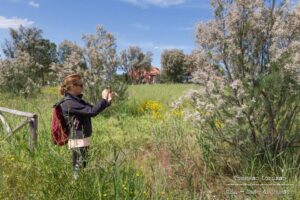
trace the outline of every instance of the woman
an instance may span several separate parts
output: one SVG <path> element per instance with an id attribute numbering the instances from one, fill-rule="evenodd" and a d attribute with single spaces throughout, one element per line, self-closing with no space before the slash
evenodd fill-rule
<path id="1" fill-rule="evenodd" d="M 77 179 L 78 177 L 78 172 L 79 168 L 86 166 L 88 149 L 90 144 L 90 139 L 92 132 L 91 118 L 98 114 L 111 104 L 112 97 L 112 93 L 106 89 L 102 91 L 102 98 L 97 104 L 93 106 L 83 100 L 82 101 L 83 83 L 80 74 L 72 74 L 64 78 L 64 84 L 61 86 L 60 91 L 61 95 L 64 95 L 64 100 L 61 104 L 62 112 L 65 119 L 68 125 L 69 133 L 69 138 L 68 145 L 69 149 L 72 149 L 73 159 L 74 178 Z"/>

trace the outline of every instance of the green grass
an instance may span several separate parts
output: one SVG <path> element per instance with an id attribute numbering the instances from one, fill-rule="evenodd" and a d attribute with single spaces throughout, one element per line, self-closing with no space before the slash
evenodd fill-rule
<path id="1" fill-rule="evenodd" d="M 207 138 L 212 137 L 208 131 L 202 130 L 183 120 L 181 116 L 175 116 L 170 105 L 190 88 L 198 87 L 190 84 L 159 84 L 155 85 L 133 85 L 128 87 L 129 97 L 127 101 L 112 106 L 93 119 L 93 132 L 88 167 L 80 172 L 80 178 L 74 182 L 72 178 L 72 164 L 71 151 L 65 147 L 58 147 L 52 144 L 50 128 L 51 127 L 52 105 L 61 98 L 56 87 L 43 88 L 40 95 L 26 99 L 19 97 L 12 98 L 5 94 L 0 94 L 0 107 L 6 107 L 23 111 L 37 113 L 39 118 L 38 145 L 34 150 L 28 148 L 28 127 L 22 129 L 14 135 L 12 141 L 7 138 L 1 126 L 0 129 L 0 199 L 101 199 L 163 199 L 243 199 L 247 197 L 251 199 L 265 199 L 266 196 L 231 196 L 227 194 L 226 183 L 234 182 L 233 177 L 224 171 L 240 165 L 228 147 L 224 145 L 223 152 L 216 152 L 214 144 L 207 142 Z M 235 167 L 241 176 L 257 176 L 262 175 L 277 176 L 281 175 L 289 178 L 284 183 L 294 184 L 290 188 L 291 195 L 272 197 L 272 199 L 295 199 L 299 198 L 297 177 L 291 177 L 298 170 L 297 161 L 299 156 L 293 157 L 283 154 L 280 160 L 282 168 L 280 173 L 266 163 L 261 163 L 254 157 L 247 156 L 248 162 L 243 164 L 244 168 Z M 145 102 L 160 105 L 160 109 L 153 111 L 151 106 L 147 112 L 140 112 Z M 17 125 L 22 119 L 5 113 L 5 116 L 12 127 Z M 258 188 L 247 188 L 254 190 Z"/>
<path id="2" fill-rule="evenodd" d="M 129 98 L 132 100 L 135 100 L 139 102 L 151 99 L 159 102 L 165 105 L 168 105 L 178 98 L 187 90 L 192 88 L 196 88 L 196 85 L 188 84 L 155 84 L 153 85 L 135 85 L 129 86 L 128 90 L 129 94 Z"/>
<path id="3" fill-rule="evenodd" d="M 54 87 L 43 88 L 40 95 L 26 99 L 19 97 L 11 98 L 5 94 L 0 95 L 0 106 L 38 114 L 39 124 L 38 146 L 34 150 L 28 149 L 28 128 L 23 128 L 13 136 L 12 141 L 8 140 L 1 126 L 0 143 L 0 199 L 162 199 L 187 198 L 193 193 L 186 188 L 181 189 L 177 184 L 181 181 L 174 181 L 172 176 L 168 178 L 168 173 L 176 173 L 168 166 L 177 163 L 171 163 L 172 152 L 168 145 L 172 140 L 172 145 L 180 144 L 183 126 L 188 126 L 179 121 L 179 126 L 175 119 L 168 115 L 171 102 L 182 94 L 185 90 L 195 86 L 191 85 L 143 85 L 143 86 L 129 86 L 129 100 L 106 110 L 100 115 L 93 119 L 93 132 L 89 163 L 87 168 L 81 172 L 80 177 L 75 183 L 72 177 L 72 165 L 71 152 L 65 147 L 57 147 L 52 144 L 50 131 L 52 112 L 51 106 L 61 98 L 57 93 L 58 89 Z M 139 113 L 139 108 L 143 102 L 149 100 L 155 101 L 164 106 L 163 118 L 156 118 L 150 113 Z M 16 126 L 22 119 L 5 113 L 7 120 L 12 127 Z M 178 129 L 181 133 L 177 133 L 174 129 Z M 191 131 L 186 127 L 187 133 Z M 134 112 L 138 114 L 132 116 Z"/>

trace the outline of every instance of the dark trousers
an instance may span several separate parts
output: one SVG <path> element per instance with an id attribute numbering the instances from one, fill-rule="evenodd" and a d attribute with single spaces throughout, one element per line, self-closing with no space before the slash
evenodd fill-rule
<path id="1" fill-rule="evenodd" d="M 76 148 L 72 149 L 73 161 L 73 167 L 74 171 L 78 171 L 81 168 L 85 168 L 87 164 L 88 154 L 88 148 L 90 147 L 78 147 L 80 148 Z"/>

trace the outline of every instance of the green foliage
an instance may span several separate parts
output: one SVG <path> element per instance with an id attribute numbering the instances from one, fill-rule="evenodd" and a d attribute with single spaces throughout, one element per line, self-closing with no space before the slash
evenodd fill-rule
<path id="1" fill-rule="evenodd" d="M 6 56 L 6 60 L 0 61 L 0 80 L 1 90 L 12 93 L 16 95 L 28 96 L 38 91 L 41 86 L 48 85 L 55 85 L 62 82 L 65 76 L 74 73 L 79 73 L 84 77 L 86 90 L 86 96 L 90 101 L 95 102 L 99 97 L 103 88 L 108 87 L 109 85 L 113 87 L 120 97 L 124 99 L 124 95 L 126 88 L 122 79 L 116 80 L 116 72 L 119 62 L 116 47 L 116 40 L 113 34 L 105 30 L 103 26 L 96 26 L 96 34 L 86 35 L 82 38 L 85 44 L 84 48 L 81 48 L 74 43 L 67 41 L 62 42 L 57 53 L 55 44 L 43 38 L 41 29 L 34 28 L 26 28 L 21 26 L 18 30 L 10 29 L 11 42 L 7 40 L 3 50 Z M 115 88 L 114 84 L 120 86 Z"/>
<path id="2" fill-rule="evenodd" d="M 13 60 L 18 58 L 21 53 L 26 53 L 32 58 L 32 62 L 28 68 L 30 67 L 34 68 L 33 71 L 35 71 L 34 75 L 32 75 L 34 78 L 34 82 L 39 83 L 37 84 L 45 85 L 52 81 L 49 76 L 50 71 L 51 73 L 50 65 L 52 62 L 56 62 L 57 60 L 56 44 L 47 39 L 44 39 L 42 35 L 42 30 L 35 27 L 31 27 L 27 28 L 20 25 L 19 29 L 10 29 L 10 34 L 11 40 L 6 40 L 5 45 L 3 51 L 7 58 Z"/>
<path id="3" fill-rule="evenodd" d="M 38 92 L 40 87 L 47 84 L 52 81 L 49 73 L 51 72 L 50 65 L 52 62 L 56 62 L 56 45 L 48 40 L 42 37 L 42 30 L 34 27 L 30 28 L 26 28 L 21 26 L 18 30 L 10 29 L 10 34 L 11 40 L 6 40 L 3 51 L 6 56 L 6 60 L 0 61 L 0 85 L 2 91 L 10 92 L 11 94 L 24 96 L 26 97 L 35 93 Z"/>
<path id="4" fill-rule="evenodd" d="M 51 106 L 60 98 L 55 87 L 42 88 L 40 95 L 35 98 L 24 99 L 20 97 L 13 98 L 8 102 L 4 96 L 0 94 L 0 104 L 5 107 L 24 111 L 37 113 L 39 117 L 39 130 L 38 147 L 33 150 L 28 150 L 28 127 L 25 127 L 15 134 L 11 142 L 0 131 L 0 179 L 0 199 L 7 199 L 130 199 L 177 199 L 193 197 L 197 199 L 196 187 L 197 177 L 188 186 L 183 188 L 178 186 L 177 182 L 189 183 L 193 170 L 188 171 L 188 177 L 183 178 L 172 172 L 172 176 L 180 178 L 174 183 L 172 177 L 167 177 L 168 166 L 173 162 L 174 170 L 179 172 L 185 168 L 179 162 L 186 162 L 180 157 L 173 161 L 169 160 L 172 154 L 178 156 L 179 149 L 185 149 L 181 142 L 185 135 L 185 130 L 189 130 L 184 122 L 177 121 L 172 116 L 168 117 L 166 112 L 166 118 L 162 120 L 151 117 L 151 113 L 137 113 L 145 99 L 143 97 L 145 91 L 152 91 L 145 98 L 151 99 L 167 106 L 172 102 L 168 95 L 180 96 L 185 89 L 192 85 L 151 85 L 143 86 L 129 86 L 129 100 L 121 104 L 113 105 L 100 115 L 93 119 L 93 131 L 92 142 L 90 150 L 88 167 L 80 172 L 80 177 L 76 181 L 72 179 L 71 151 L 64 147 L 57 147 L 52 144 L 50 131 L 51 121 Z M 4 114 L 11 125 L 15 126 L 20 122 L 18 118 L 14 118 L 8 114 Z M 166 158 L 170 163 L 164 164 Z"/>
<path id="5" fill-rule="evenodd" d="M 261 152 L 272 153 L 274 157 L 296 144 L 299 139 L 298 133 L 299 129 L 298 120 L 300 111 L 299 106 L 300 99 L 299 80 L 296 73 L 299 66 L 299 32 L 295 31 L 300 27 L 298 10 L 288 9 L 289 3 L 278 4 L 273 1 L 269 4 L 265 2 L 231 1 L 213 1 L 214 19 L 206 23 L 200 23 L 196 33 L 198 47 L 197 51 L 198 69 L 194 74 L 194 81 L 199 84 L 199 90 L 190 96 L 194 108 L 197 121 L 204 127 L 210 127 L 220 145 L 225 142 L 233 147 L 233 151 L 239 151 L 241 156 L 256 153 L 257 149 Z M 293 36 L 286 34 L 285 30 L 292 30 Z M 286 41 L 285 45 L 280 45 L 280 41 Z M 293 19 L 296 23 L 290 23 Z"/>
<path id="6" fill-rule="evenodd" d="M 116 72 L 119 61 L 116 48 L 116 39 L 113 34 L 109 32 L 102 26 L 98 25 L 96 28 L 96 34 L 84 35 L 83 38 L 85 45 L 84 51 L 87 58 L 87 65 L 90 67 L 84 71 L 84 82 L 86 89 L 86 94 L 90 102 L 94 102 L 98 100 L 101 93 L 102 89 L 110 86 L 115 87 L 111 84 L 116 84 L 120 85 L 122 89 L 117 89 L 121 96 L 123 94 L 125 89 L 124 82 L 117 83 L 116 78 Z"/>
<path id="7" fill-rule="evenodd" d="M 175 49 L 173 50 L 166 50 L 162 53 L 161 57 L 161 61 L 163 72 L 163 78 L 167 78 L 168 81 L 173 82 L 181 82 L 183 74 L 185 57 L 184 53 L 180 50 Z"/>
<path id="8" fill-rule="evenodd" d="M 0 105 L 6 107 L 24 111 L 37 113 L 39 117 L 38 145 L 35 150 L 28 150 L 28 131 L 26 126 L 14 135 L 11 141 L 0 131 L 0 199 L 7 199 L 166 199 L 193 199 L 208 198 L 229 199 L 225 183 L 233 182 L 232 177 L 237 175 L 244 176 L 283 176 L 287 179 L 281 183 L 295 184 L 290 189 L 293 194 L 297 195 L 297 177 L 299 177 L 299 156 L 296 151 L 282 154 L 274 161 L 272 157 L 246 156 L 241 157 L 240 152 L 235 150 L 225 142 L 221 143 L 208 126 L 198 127 L 189 122 L 185 122 L 178 112 L 170 108 L 171 103 L 190 88 L 194 88 L 198 86 L 187 84 L 161 84 L 157 85 L 135 85 L 128 88 L 128 101 L 112 106 L 93 119 L 93 133 L 87 168 L 81 171 L 78 181 L 72 180 L 71 152 L 65 147 L 57 147 L 52 144 L 50 130 L 51 114 L 51 107 L 60 97 L 55 86 L 43 88 L 37 97 L 25 99 L 21 97 L 15 97 L 8 102 L 5 95 L 0 94 Z M 164 118 L 154 118 L 152 110 L 156 110 L 156 103 L 165 109 L 161 114 Z M 5 115 L 10 125 L 15 126 L 22 120 L 5 113 Z M 139 109 L 146 103 L 149 112 L 140 113 Z M 186 103 L 182 109 L 186 109 L 190 105 Z M 257 154 L 262 155 L 258 149 Z"/>
<path id="9" fill-rule="evenodd" d="M 121 52 L 121 69 L 122 69 L 124 73 L 125 81 L 128 83 L 132 82 L 135 83 L 142 83 L 142 79 L 141 72 L 144 70 L 149 70 L 151 66 L 152 57 L 152 53 L 150 52 L 143 53 L 141 49 L 137 46 L 130 46 L 127 51 L 126 49 Z"/>
<path id="10" fill-rule="evenodd" d="M 0 74 L 1 72 L 0 81 L 1 91 L 10 93 L 16 95 L 21 95 L 27 97 L 39 91 L 40 85 L 37 81 L 37 75 L 38 71 L 35 65 L 34 66 L 34 61 L 32 57 L 28 53 L 24 52 L 18 52 L 15 59 L 0 62 Z"/>

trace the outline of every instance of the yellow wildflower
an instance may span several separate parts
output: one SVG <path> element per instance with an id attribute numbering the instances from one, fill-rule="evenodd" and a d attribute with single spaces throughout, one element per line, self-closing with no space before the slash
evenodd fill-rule
<path id="1" fill-rule="evenodd" d="M 148 100 L 141 104 L 141 105 L 139 109 L 140 114 L 141 113 L 146 113 L 144 112 L 151 114 L 151 116 L 157 119 L 159 119 L 163 118 L 161 112 L 162 114 L 163 109 L 163 105 L 155 101 L 151 100 Z"/>
<path id="2" fill-rule="evenodd" d="M 214 122 L 215 126 L 218 128 L 223 128 L 224 127 L 224 123 L 219 119 L 216 119 Z"/>
<path id="3" fill-rule="evenodd" d="M 183 111 L 179 109 L 174 109 L 171 114 L 173 115 L 171 116 L 178 117 L 179 118 L 183 116 Z"/>

